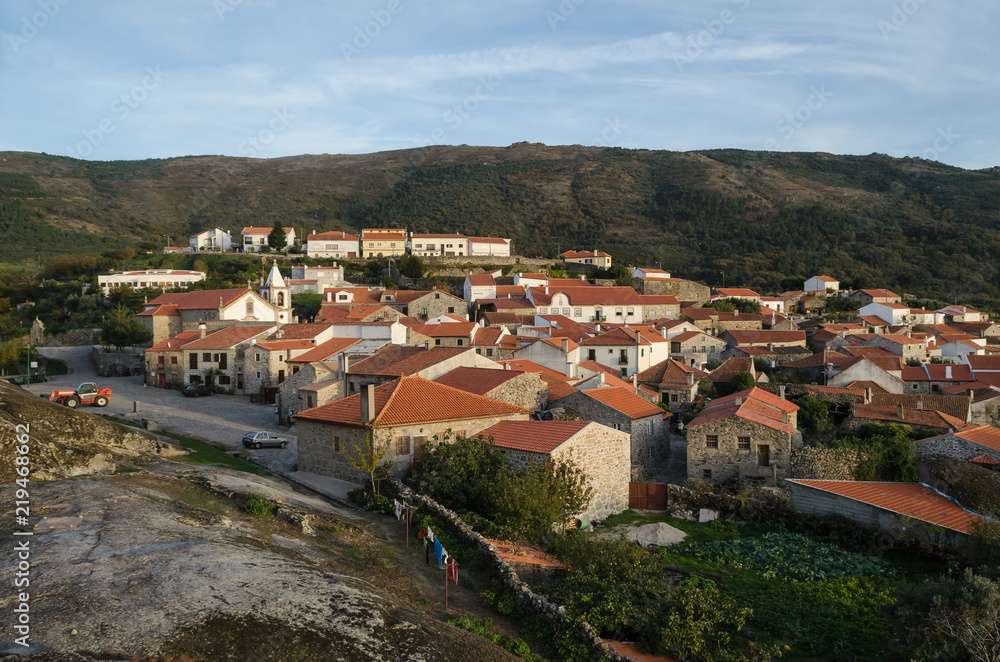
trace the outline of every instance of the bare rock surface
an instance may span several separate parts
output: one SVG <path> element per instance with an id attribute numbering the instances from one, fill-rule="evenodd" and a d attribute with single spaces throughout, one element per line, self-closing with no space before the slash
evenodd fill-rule
<path id="1" fill-rule="evenodd" d="M 31 540 L 31 648 L 27 650 L 13 644 L 10 604 L 0 604 L 0 653 L 20 653 L 19 660 L 52 660 L 145 659 L 157 655 L 190 660 L 411 660 L 514 660 L 512 656 L 483 640 L 449 626 L 376 586 L 369 563 L 354 560 L 357 548 L 339 547 L 333 538 L 315 539 L 278 517 L 252 518 L 232 508 L 232 501 L 191 479 L 140 473 L 31 484 L 32 522 L 41 514 Z M 324 531 L 354 531 L 345 540 L 364 538 L 350 520 L 344 519 L 330 505 L 309 510 Z M 306 509 L 308 500 L 276 482 L 273 493 Z M 0 582 L 12 587 L 16 565 L 7 562 L 0 567 Z M 3 503 L 14 503 L 14 485 L 0 487 Z M 13 539 L 10 516 L 0 526 L 4 539 Z"/>
<path id="2" fill-rule="evenodd" d="M 666 523 L 660 522 L 637 526 L 617 527 L 600 532 L 603 537 L 618 538 L 623 532 L 627 539 L 635 541 L 644 546 L 658 546 L 663 547 L 672 545 L 683 541 L 687 534 L 680 530 Z"/>

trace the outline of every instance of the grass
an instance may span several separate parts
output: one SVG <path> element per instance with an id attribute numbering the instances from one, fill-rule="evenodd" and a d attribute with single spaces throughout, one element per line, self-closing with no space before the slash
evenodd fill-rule
<path id="1" fill-rule="evenodd" d="M 232 456 L 218 448 L 185 436 L 161 430 L 157 433 L 172 439 L 186 449 L 193 451 L 175 460 L 195 465 L 212 466 L 220 466 L 261 476 L 272 476 L 270 472 L 244 460 Z M 132 427 L 141 428 L 141 425 L 133 421 L 124 420 L 106 415 L 101 416 L 107 420 Z"/>

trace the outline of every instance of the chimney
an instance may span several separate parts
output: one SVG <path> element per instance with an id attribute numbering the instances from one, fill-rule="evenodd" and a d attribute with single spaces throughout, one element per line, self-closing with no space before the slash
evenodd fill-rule
<path id="1" fill-rule="evenodd" d="M 581 273 L 580 278 L 581 281 L 585 281 L 586 279 L 586 275 Z M 596 256 L 596 252 L 595 250 L 595 254 Z"/>
<path id="2" fill-rule="evenodd" d="M 511 370 L 510 364 L 508 363 L 504 363 L 503 365 L 503 369 L 508 371 Z"/>
<path id="3" fill-rule="evenodd" d="M 780 399 L 785 400 L 785 393 L 786 389 L 785 385 L 780 385 L 779 388 L 779 395 Z"/>
<path id="4" fill-rule="evenodd" d="M 665 326 L 661 328 L 661 335 L 663 339 L 667 339 L 667 330 Z"/>
<path id="5" fill-rule="evenodd" d="M 314 228 L 311 232 L 312 235 L 315 235 L 316 234 L 316 230 Z"/>
<path id="6" fill-rule="evenodd" d="M 571 379 L 575 377 L 574 372 L 575 372 L 574 368 L 574 364 L 568 361 L 565 365 L 565 373 L 566 377 Z"/>
<path id="7" fill-rule="evenodd" d="M 782 422 L 783 424 L 787 424 L 789 422 L 788 417 L 788 413 L 786 412 L 782 412 Z"/>
<path id="8" fill-rule="evenodd" d="M 865 404 L 871 404 L 873 391 L 871 387 L 866 387 L 865 390 Z"/>
<path id="9" fill-rule="evenodd" d="M 687 385 L 691 387 L 694 383 L 694 377 L 692 372 L 688 372 L 687 375 Z"/>
<path id="10" fill-rule="evenodd" d="M 632 378 L 632 386 L 633 390 L 637 392 L 637 373 L 633 373 Z"/>
<path id="11" fill-rule="evenodd" d="M 567 338 L 563 338 L 561 342 L 561 347 L 562 351 L 564 354 L 568 354 L 569 350 L 569 341 Z"/>
<path id="12" fill-rule="evenodd" d="M 605 372 L 601 371 L 598 376 L 599 376 L 599 384 L 604 385 L 606 382 L 606 377 Z"/>
<path id="13" fill-rule="evenodd" d="M 739 317 L 740 312 L 739 309 L 735 309 L 733 314 L 735 318 L 736 317 Z"/>
<path id="14" fill-rule="evenodd" d="M 742 397 L 739 397 L 735 398 L 734 402 L 736 406 L 741 406 L 743 403 L 743 399 Z"/>
<path id="15" fill-rule="evenodd" d="M 205 323 L 199 323 L 198 328 L 199 336 L 200 340 L 206 337 L 207 327 Z"/>
<path id="16" fill-rule="evenodd" d="M 328 291 L 327 292 L 327 299 L 326 297 L 327 302 L 332 302 L 332 292 Z"/>
<path id="17" fill-rule="evenodd" d="M 945 368 L 945 378 L 947 379 L 951 379 L 952 377 L 952 367 L 948 364 Z"/>
<path id="18" fill-rule="evenodd" d="M 902 404 L 898 404 L 897 407 L 897 418 L 900 420 L 904 420 L 905 416 L 904 418 L 903 408 Z"/>
<path id="19" fill-rule="evenodd" d="M 361 424 L 371 423 L 375 417 L 375 384 L 365 384 L 361 390 L 360 396 Z"/>
<path id="20" fill-rule="evenodd" d="M 547 282 L 546 285 L 544 287 L 544 292 L 547 296 L 549 293 L 549 288 Z"/>
<path id="21" fill-rule="evenodd" d="M 922 400 L 917 400 L 916 405 L 916 409 L 921 410 L 923 409 L 923 404 Z"/>

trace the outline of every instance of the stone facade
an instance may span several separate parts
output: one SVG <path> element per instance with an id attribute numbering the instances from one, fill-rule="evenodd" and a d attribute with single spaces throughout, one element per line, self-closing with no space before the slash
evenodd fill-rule
<path id="1" fill-rule="evenodd" d="M 544 462 L 547 457 L 555 461 L 570 462 L 582 471 L 588 478 L 593 494 L 589 507 L 586 511 L 577 515 L 581 520 L 600 520 L 628 509 L 629 505 L 629 483 L 632 470 L 629 449 L 629 435 L 603 425 L 591 424 L 556 448 L 550 455 L 503 448 L 509 463 L 520 468 L 532 463 Z"/>
<path id="2" fill-rule="evenodd" d="M 337 363 L 317 362 L 303 365 L 297 372 L 293 371 L 292 375 L 279 385 L 279 394 L 281 405 L 279 413 L 279 423 L 283 425 L 290 425 L 288 410 L 294 415 L 305 409 L 321 405 L 343 397 L 343 382 L 339 372 Z M 299 394 L 298 389 L 317 382 L 330 380 L 336 379 L 336 388 L 331 391 L 324 390 L 323 394 L 317 393 L 313 404 L 308 404 Z"/>
<path id="3" fill-rule="evenodd" d="M 441 439 L 448 431 L 457 436 L 470 436 L 502 420 L 527 420 L 527 413 L 467 420 L 436 422 L 399 426 L 370 428 L 302 419 L 297 422 L 298 432 L 298 470 L 304 471 L 361 484 L 368 479 L 368 475 L 352 467 L 348 456 L 355 446 L 367 448 L 369 433 L 373 436 L 377 447 L 389 447 L 385 459 L 393 473 L 402 478 L 422 452 L 424 444 L 433 443 L 436 435 Z M 404 448 L 409 450 L 403 454 L 395 452 Z M 405 443 L 396 443 L 403 438 L 407 439 Z"/>
<path id="4" fill-rule="evenodd" d="M 525 372 L 483 395 L 494 399 L 512 404 L 534 411 L 539 411 L 547 407 L 547 399 L 548 387 L 545 381 L 541 379 L 538 373 L 529 373 Z"/>
<path id="5" fill-rule="evenodd" d="M 41 342 L 36 341 L 37 336 L 32 336 L 31 340 L 33 344 L 52 347 L 61 346 L 76 346 L 93 345 L 99 343 L 100 339 L 100 329 L 74 329 L 59 333 L 53 333 L 45 332 L 42 326 L 43 332 L 41 335 Z"/>
<path id="6" fill-rule="evenodd" d="M 464 300 L 444 290 L 435 290 L 413 300 L 407 304 L 404 311 L 406 315 L 423 320 L 433 319 L 442 315 L 449 314 L 468 319 L 468 305 Z"/>
<path id="7" fill-rule="evenodd" d="M 800 479 L 833 480 L 854 480 L 857 468 L 862 458 L 858 451 L 851 449 L 834 449 L 802 448 L 793 450 L 791 454 L 790 477 Z"/>
<path id="8" fill-rule="evenodd" d="M 779 431 L 765 425 L 733 416 L 687 428 L 687 465 L 689 478 L 719 482 L 735 478 L 763 478 L 775 482 L 791 475 L 791 451 L 802 446 L 800 433 L 791 434 Z M 748 438 L 747 448 L 740 448 L 739 437 Z M 796 412 L 789 413 L 789 421 L 794 429 Z M 709 447 L 708 438 L 714 436 L 717 447 Z M 766 460 L 762 448 L 766 447 Z"/>
<path id="9" fill-rule="evenodd" d="M 142 371 L 144 364 L 144 355 L 142 351 L 134 352 L 129 351 L 121 352 L 110 352 L 94 347 L 92 351 L 92 357 L 97 368 L 97 376 L 102 377 L 131 376 L 134 370 Z"/>
<path id="10" fill-rule="evenodd" d="M 652 295 L 671 295 L 683 302 L 694 302 L 707 303 L 711 298 L 711 290 L 708 286 L 685 280 L 644 279 L 639 278 L 635 280 L 637 289 L 641 294 Z"/>
<path id="11" fill-rule="evenodd" d="M 663 303 L 651 304 L 645 301 L 643 304 L 643 317 L 644 321 L 650 321 L 662 319 L 675 320 L 680 319 L 680 303 Z"/>
<path id="12" fill-rule="evenodd" d="M 578 413 L 583 420 L 590 420 L 626 433 L 630 436 L 632 482 L 642 482 L 654 469 L 668 461 L 670 451 L 669 430 L 661 414 L 635 419 L 586 395 L 586 391 L 579 391 L 559 400 L 555 406 L 569 408 Z"/>
<path id="13" fill-rule="evenodd" d="M 943 455 L 964 461 L 981 454 L 986 454 L 1000 461 L 1000 451 L 974 443 L 956 436 L 947 436 L 937 437 L 916 442 L 915 446 L 917 456 Z"/>

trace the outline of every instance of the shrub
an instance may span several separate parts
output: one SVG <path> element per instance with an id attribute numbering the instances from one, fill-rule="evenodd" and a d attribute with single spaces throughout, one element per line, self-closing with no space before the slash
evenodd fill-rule
<path id="1" fill-rule="evenodd" d="M 264 517 L 272 515 L 277 506 L 274 502 L 259 495 L 255 494 L 250 494 L 244 499 L 243 509 L 246 513 L 254 517 Z"/>

